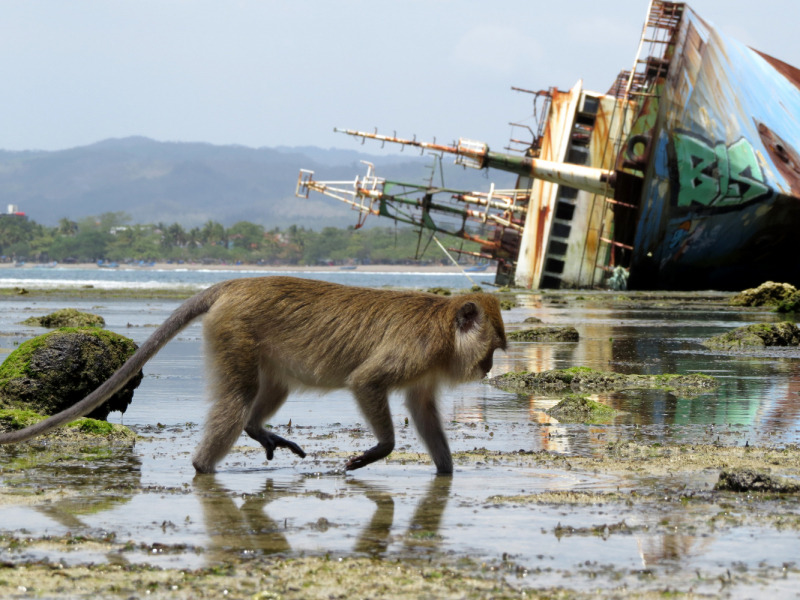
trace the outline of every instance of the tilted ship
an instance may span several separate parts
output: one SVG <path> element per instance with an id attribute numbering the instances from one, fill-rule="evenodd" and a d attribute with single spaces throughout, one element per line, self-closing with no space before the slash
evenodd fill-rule
<path id="1" fill-rule="evenodd" d="M 686 290 L 699 289 L 739 290 L 772 279 L 800 286 L 800 264 L 795 249 L 800 230 L 800 70 L 751 48 L 717 30 L 685 4 L 651 0 L 633 69 L 622 72 L 606 94 L 584 90 L 580 81 L 569 92 L 553 88 L 535 93 L 542 115 L 532 137 L 516 154 L 493 152 L 483 143 L 462 139 L 451 146 L 346 129 L 343 133 L 456 156 L 456 163 L 479 169 L 498 169 L 518 174 L 516 189 L 481 192 L 436 187 L 433 177 L 427 186 L 382 180 L 369 167 L 367 176 L 350 182 L 317 182 L 310 171 L 301 171 L 297 194 L 308 198 L 309 189 L 347 201 L 360 213 L 359 226 L 367 215 L 384 216 L 433 233 L 437 232 L 480 243 L 480 251 L 451 250 L 498 261 L 497 284 L 513 283 L 529 289 L 603 287 Z"/>

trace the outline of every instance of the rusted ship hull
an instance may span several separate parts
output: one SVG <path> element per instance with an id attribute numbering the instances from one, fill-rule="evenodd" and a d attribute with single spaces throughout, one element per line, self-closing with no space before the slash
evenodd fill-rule
<path id="1" fill-rule="evenodd" d="M 677 34 L 671 64 L 660 101 L 657 124 L 652 133 L 651 151 L 645 176 L 630 271 L 631 288 L 694 289 L 707 288 L 737 290 L 771 279 L 800 284 L 800 261 L 796 260 L 800 229 L 800 159 L 796 149 L 800 143 L 800 70 L 751 49 L 714 28 L 685 6 Z"/>

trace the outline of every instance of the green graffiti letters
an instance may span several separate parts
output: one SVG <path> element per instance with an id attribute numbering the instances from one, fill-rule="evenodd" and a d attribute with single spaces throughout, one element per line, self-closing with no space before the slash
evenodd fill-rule
<path id="1" fill-rule="evenodd" d="M 743 204 L 769 195 L 771 191 L 765 182 L 765 178 L 753 148 L 749 141 L 743 137 L 728 147 L 724 142 L 712 143 L 693 134 L 680 132 L 675 134 L 673 139 L 678 180 L 677 206 L 682 207 L 697 205 L 708 207 L 719 208 Z"/>

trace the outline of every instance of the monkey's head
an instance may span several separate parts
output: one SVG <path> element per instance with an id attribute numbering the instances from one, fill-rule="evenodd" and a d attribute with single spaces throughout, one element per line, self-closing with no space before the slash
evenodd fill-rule
<path id="1" fill-rule="evenodd" d="M 493 295 L 481 293 L 458 297 L 453 300 L 457 307 L 455 319 L 455 348 L 453 364 L 454 378 L 460 381 L 478 380 L 484 378 L 490 371 L 493 365 L 493 354 L 496 349 L 506 350 L 507 342 L 499 302 Z"/>

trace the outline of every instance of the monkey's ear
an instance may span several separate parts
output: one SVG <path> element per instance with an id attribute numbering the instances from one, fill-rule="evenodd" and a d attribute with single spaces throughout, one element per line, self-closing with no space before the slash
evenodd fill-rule
<path id="1" fill-rule="evenodd" d="M 456 316 L 456 323 L 458 330 L 462 333 L 466 333 L 475 327 L 480 316 L 480 311 L 477 305 L 473 302 L 465 302 L 459 309 Z"/>

